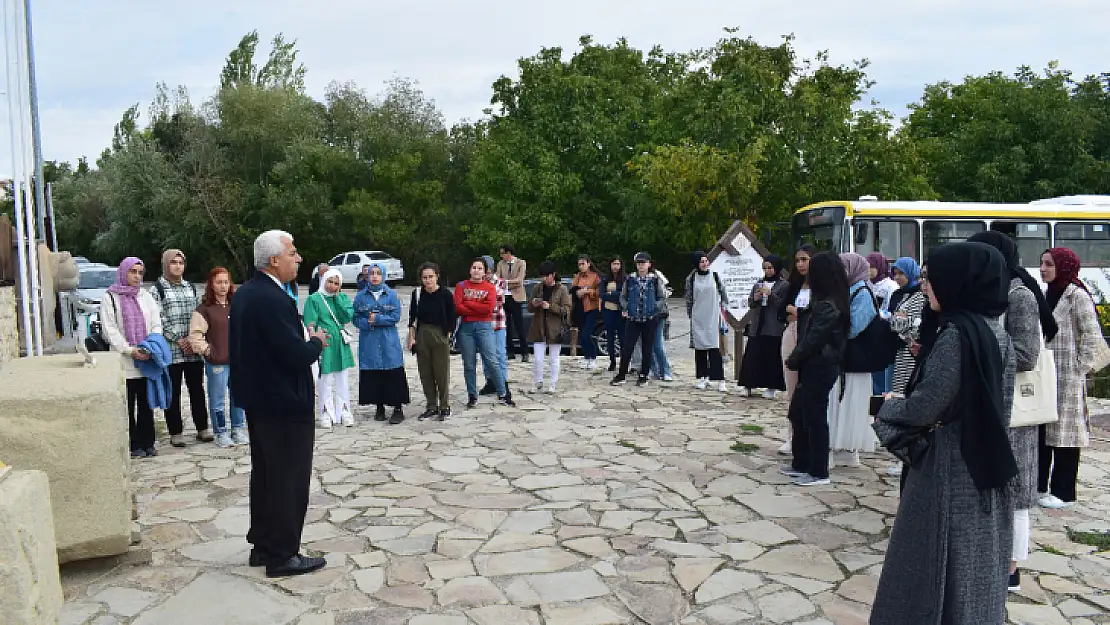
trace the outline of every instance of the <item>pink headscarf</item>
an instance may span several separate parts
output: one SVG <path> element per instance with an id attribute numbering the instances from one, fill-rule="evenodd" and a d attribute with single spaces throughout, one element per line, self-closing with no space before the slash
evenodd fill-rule
<path id="1" fill-rule="evenodd" d="M 129 286 L 127 279 L 128 273 L 134 265 L 143 265 L 142 261 L 135 257 L 127 257 L 122 261 L 117 269 L 117 282 L 108 288 L 108 292 L 115 294 L 120 306 L 120 314 L 122 318 L 117 320 L 129 345 L 134 346 L 143 342 L 147 338 L 146 322 L 140 305 L 138 301 L 139 287 Z"/>
<path id="2" fill-rule="evenodd" d="M 870 265 L 864 257 L 855 253 L 843 253 L 839 255 L 845 266 L 847 281 L 850 286 L 862 280 L 869 281 L 870 269 Z"/>

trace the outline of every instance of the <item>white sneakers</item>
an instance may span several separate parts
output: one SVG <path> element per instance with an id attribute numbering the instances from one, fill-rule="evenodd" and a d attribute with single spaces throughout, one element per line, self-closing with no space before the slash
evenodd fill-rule
<path id="1" fill-rule="evenodd" d="M 709 382 L 709 378 L 700 378 L 695 385 L 695 388 L 699 390 L 705 390 L 708 386 Z"/>
<path id="2" fill-rule="evenodd" d="M 1038 504 L 1042 507 L 1052 509 L 1063 509 L 1072 506 L 1075 502 L 1066 502 L 1051 494 L 1046 494 L 1038 499 Z"/>
<path id="3" fill-rule="evenodd" d="M 777 454 L 787 456 L 792 455 L 792 445 L 790 440 L 784 442 L 777 451 Z"/>
<path id="4" fill-rule="evenodd" d="M 354 418 L 349 406 L 343 406 L 341 413 L 341 421 L 344 426 L 350 427 L 354 426 Z"/>
<path id="5" fill-rule="evenodd" d="M 726 393 L 728 392 L 727 384 L 726 381 L 722 380 L 719 382 L 719 386 L 718 388 L 719 392 Z"/>
<path id="6" fill-rule="evenodd" d="M 765 389 L 763 393 L 763 398 L 766 399 L 772 400 L 776 399 L 777 393 L 776 389 Z"/>
<path id="7" fill-rule="evenodd" d="M 705 390 L 709 388 L 711 383 L 709 378 L 700 378 L 695 385 L 695 388 L 699 390 Z M 727 381 L 721 380 L 718 385 L 718 390 L 724 393 L 728 393 Z M 666 376 L 663 380 L 668 381 L 671 380 L 670 376 Z"/>

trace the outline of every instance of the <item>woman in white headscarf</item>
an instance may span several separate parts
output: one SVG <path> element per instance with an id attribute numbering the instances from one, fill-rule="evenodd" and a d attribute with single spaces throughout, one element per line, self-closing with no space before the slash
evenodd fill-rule
<path id="1" fill-rule="evenodd" d="M 319 361 L 319 377 L 318 396 L 319 410 L 318 419 L 321 427 L 326 428 L 340 424 L 353 427 L 354 419 L 350 404 L 348 370 L 355 366 L 351 345 L 351 336 L 344 328 L 353 318 L 353 306 L 349 297 L 342 292 L 342 275 L 338 269 L 332 267 L 322 276 L 320 289 L 309 296 L 305 302 L 303 320 L 306 326 L 325 330 L 332 339 L 322 352 Z"/>

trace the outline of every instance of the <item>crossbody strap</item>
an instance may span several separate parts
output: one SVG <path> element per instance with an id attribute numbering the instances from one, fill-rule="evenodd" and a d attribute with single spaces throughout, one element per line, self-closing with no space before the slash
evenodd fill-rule
<path id="1" fill-rule="evenodd" d="M 322 296 L 319 296 L 323 304 L 328 311 L 331 317 L 338 327 L 342 330 L 343 328 L 343 324 L 340 324 L 331 308 L 328 304 L 326 299 Z"/>

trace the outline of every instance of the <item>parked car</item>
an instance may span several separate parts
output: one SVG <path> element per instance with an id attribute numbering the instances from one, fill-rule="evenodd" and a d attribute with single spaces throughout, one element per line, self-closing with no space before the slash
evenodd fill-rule
<path id="1" fill-rule="evenodd" d="M 334 257 L 327 264 L 332 267 L 338 268 L 342 274 L 344 286 L 355 286 L 363 266 L 375 263 L 383 263 L 386 267 L 385 283 L 392 287 L 403 281 L 405 275 L 402 262 L 384 251 L 376 250 L 356 251 L 345 252 Z M 314 269 L 311 276 L 316 277 L 318 269 Z"/>
<path id="2" fill-rule="evenodd" d="M 596 347 L 598 358 L 608 358 L 608 349 L 607 338 L 602 318 L 599 314 L 594 328 L 591 333 L 591 337 Z M 522 306 L 523 323 L 526 336 L 534 315 L 528 308 L 526 304 Z M 535 286 L 540 283 L 540 279 L 526 279 L 524 285 L 526 293 L 530 296 Z M 571 352 L 570 333 L 568 332 L 567 337 L 562 346 L 561 353 L 568 356 Z M 511 337 L 514 353 L 520 353 L 519 338 Z M 614 344 L 615 357 L 620 357 L 620 338 L 618 335 Z M 562 278 L 561 282 L 569 289 L 572 283 L 572 278 Z M 458 354 L 457 339 L 452 345 L 452 354 Z"/>
<path id="3" fill-rule="evenodd" d="M 99 304 L 108 288 L 117 281 L 117 268 L 100 264 L 88 263 L 80 266 L 78 273 L 78 285 L 75 294 L 77 301 L 87 304 Z"/>
<path id="4" fill-rule="evenodd" d="M 80 256 L 73 256 L 72 258 L 75 263 L 79 266 L 87 265 L 92 264 L 86 257 Z"/>

